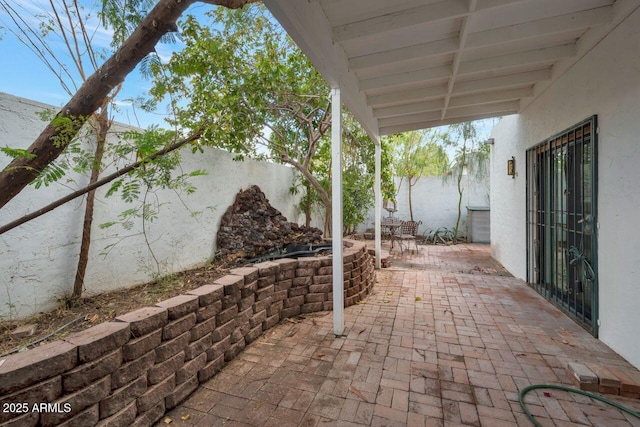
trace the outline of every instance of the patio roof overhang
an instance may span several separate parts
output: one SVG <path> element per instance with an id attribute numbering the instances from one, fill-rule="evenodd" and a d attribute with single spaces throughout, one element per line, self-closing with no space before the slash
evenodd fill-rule
<path id="1" fill-rule="evenodd" d="M 626 17 L 640 6 L 640 0 L 262 0 L 332 87 L 332 175 L 338 179 L 332 179 L 332 236 L 342 235 L 342 195 L 341 166 L 342 150 L 340 105 L 346 105 L 376 143 L 375 212 L 375 240 L 376 268 L 380 268 L 381 244 L 381 213 L 382 207 L 380 177 L 381 161 L 380 136 L 390 134 L 518 113 L 577 62 Z M 342 263 L 333 263 L 333 303 L 334 333 L 339 336 L 344 333 L 344 312 Z M 333 257 L 342 259 L 342 240 L 333 239 Z"/>
<path id="2" fill-rule="evenodd" d="M 625 16 L 639 4 L 637 0 L 263 0 L 266 5 L 333 88 L 340 88 L 343 101 L 372 137 L 466 121 L 518 113 L 594 46 Z"/>

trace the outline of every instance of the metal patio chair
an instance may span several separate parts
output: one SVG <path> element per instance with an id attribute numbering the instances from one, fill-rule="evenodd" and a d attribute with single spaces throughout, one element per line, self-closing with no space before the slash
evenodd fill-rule
<path id="1" fill-rule="evenodd" d="M 423 222 L 419 221 L 403 221 L 400 230 L 399 234 L 395 235 L 395 240 L 398 241 L 401 250 L 401 254 L 404 250 L 404 246 L 403 242 L 406 242 L 407 249 L 409 249 L 411 240 L 413 242 L 417 252 L 419 252 L 417 245 L 416 238 L 418 231 L 418 227 Z"/>

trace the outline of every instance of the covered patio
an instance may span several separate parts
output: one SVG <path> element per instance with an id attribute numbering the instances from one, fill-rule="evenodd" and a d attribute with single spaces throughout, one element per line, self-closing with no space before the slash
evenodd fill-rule
<path id="1" fill-rule="evenodd" d="M 421 246 L 419 253 L 391 256 L 391 268 L 378 271 L 375 291 L 364 302 L 345 309 L 345 332 L 340 338 L 334 335 L 331 312 L 323 312 L 283 321 L 250 345 L 211 380 L 200 387 L 189 399 L 166 415 L 175 425 L 222 426 L 314 426 L 318 425 L 429 426 L 531 426 L 518 403 L 518 391 L 533 383 L 572 385 L 565 369 L 568 362 L 591 363 L 633 369 L 627 362 L 528 287 L 523 281 L 514 278 L 492 258 L 488 245 L 461 244 L 454 246 Z M 543 426 L 640 426 L 640 421 L 616 409 L 582 396 L 555 390 L 535 390 L 526 396 L 527 407 Z M 608 395 L 611 399 L 636 411 L 640 411 L 640 400 Z"/>
<path id="2" fill-rule="evenodd" d="M 264 0 L 265 5 L 323 76 L 332 89 L 332 236 L 342 235 L 342 146 L 341 113 L 343 105 L 347 107 L 376 144 L 375 221 L 376 268 L 380 268 L 382 204 L 380 182 L 381 157 L 380 138 L 385 135 L 487 118 L 521 114 L 596 47 L 640 6 L 640 0 L 400 0 L 391 2 L 384 0 L 315 0 L 292 2 L 288 0 Z M 341 336 L 345 328 L 342 295 L 342 271 L 338 265 L 333 271 L 334 334 Z M 336 239 L 333 249 L 334 256 L 341 258 L 342 246 Z"/>

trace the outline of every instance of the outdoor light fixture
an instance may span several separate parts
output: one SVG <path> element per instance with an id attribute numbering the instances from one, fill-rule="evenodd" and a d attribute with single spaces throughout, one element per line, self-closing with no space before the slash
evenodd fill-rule
<path id="1" fill-rule="evenodd" d="M 494 145 L 494 138 L 489 138 L 481 143 L 484 143 L 482 144 L 489 145 Z"/>
<path id="2" fill-rule="evenodd" d="M 513 179 L 515 179 L 516 172 L 515 171 L 515 158 L 513 155 L 512 158 L 507 161 L 507 174 L 511 176 L 512 176 Z"/>

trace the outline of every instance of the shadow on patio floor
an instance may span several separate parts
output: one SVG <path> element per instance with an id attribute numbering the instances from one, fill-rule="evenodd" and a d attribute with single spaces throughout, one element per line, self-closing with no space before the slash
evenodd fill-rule
<path id="1" fill-rule="evenodd" d="M 281 323 L 268 331 L 180 406 L 167 414 L 173 425 L 226 426 L 313 426 L 317 425 L 366 426 L 530 426 L 517 401 L 518 390 L 528 385 L 542 383 L 571 385 L 564 368 L 569 361 L 591 362 L 629 367 L 627 362 L 543 299 L 520 280 L 514 278 L 491 257 L 488 245 L 461 244 L 456 246 L 420 246 L 419 253 L 391 253 L 391 268 L 379 271 L 375 290 L 365 302 L 345 309 L 345 335 L 337 338 L 332 331 L 332 315 L 328 311 Z M 555 390 L 551 394 L 536 390 L 527 396 L 528 407 L 542 425 L 640 426 L 640 422 L 621 412 L 585 397 Z M 607 396 L 635 410 L 640 410 L 640 400 Z"/>

